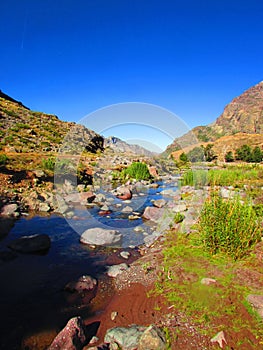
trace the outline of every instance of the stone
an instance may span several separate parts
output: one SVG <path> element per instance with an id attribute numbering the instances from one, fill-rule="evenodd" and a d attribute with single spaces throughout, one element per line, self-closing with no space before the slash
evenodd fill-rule
<path id="1" fill-rule="evenodd" d="M 165 196 L 175 196 L 177 194 L 176 191 L 175 191 L 171 189 L 167 189 L 162 191 L 161 190 L 161 194 Z"/>
<path id="2" fill-rule="evenodd" d="M 70 319 L 65 327 L 55 338 L 52 343 L 47 350 L 81 350 L 86 342 L 86 335 L 85 333 L 86 329 L 83 320 L 79 317 L 75 317 L 71 319 Z"/>
<path id="3" fill-rule="evenodd" d="M 120 256 L 125 259 L 128 259 L 130 255 L 130 253 L 126 251 L 122 251 L 121 253 L 120 251 Z"/>
<path id="4" fill-rule="evenodd" d="M 15 203 L 11 203 L 13 204 L 7 204 L 2 208 L 1 212 L 1 216 L 17 216 L 18 205 Z"/>
<path id="5" fill-rule="evenodd" d="M 159 186 L 159 184 L 157 183 L 153 183 L 149 186 L 152 188 L 158 188 Z"/>
<path id="6" fill-rule="evenodd" d="M 133 208 L 129 206 L 125 206 L 122 210 L 123 213 L 129 213 L 133 211 Z"/>
<path id="7" fill-rule="evenodd" d="M 143 333 L 140 338 L 139 341 L 137 350 L 163 350 L 167 348 L 166 345 L 166 340 L 165 335 L 160 329 L 153 325 L 150 325 Z"/>
<path id="8" fill-rule="evenodd" d="M 158 175 L 159 177 L 158 172 L 155 166 L 149 166 L 148 168 L 151 176 L 156 177 L 158 177 Z"/>
<path id="9" fill-rule="evenodd" d="M 227 344 L 224 333 L 225 332 L 221 331 L 215 335 L 211 340 L 212 343 L 218 343 L 221 349 L 222 348 L 223 348 L 224 343 Z"/>
<path id="10" fill-rule="evenodd" d="M 44 177 L 45 175 L 44 171 L 39 169 L 32 171 L 34 175 L 38 178 Z"/>
<path id="11" fill-rule="evenodd" d="M 107 330 L 104 340 L 104 342 L 110 344 L 110 349 L 113 349 L 114 344 L 116 347 L 117 345 L 116 349 L 122 348 L 120 349 L 125 350 L 136 350 L 138 346 L 139 340 L 145 329 L 145 327 L 134 325 L 132 325 L 132 326 L 128 328 L 122 327 L 117 327 Z"/>
<path id="12" fill-rule="evenodd" d="M 130 200 L 132 197 L 132 192 L 129 186 L 121 186 L 116 189 L 117 193 L 117 198 L 124 200 Z"/>
<path id="13" fill-rule="evenodd" d="M 209 278 L 202 278 L 201 283 L 201 284 L 205 285 L 209 285 L 214 284 L 217 282 L 215 279 Z"/>
<path id="14" fill-rule="evenodd" d="M 97 280 L 87 275 L 82 275 L 78 280 L 70 282 L 65 286 L 65 290 L 70 292 L 73 293 L 75 292 L 80 293 L 92 290 L 97 287 Z"/>
<path id="15" fill-rule="evenodd" d="M 80 242 L 84 244 L 94 245 L 105 246 L 114 246 L 118 245 L 121 241 L 122 240 L 122 236 L 119 232 L 119 231 L 100 228 L 99 227 L 97 228 L 92 228 L 85 230 L 81 236 L 80 241 Z"/>
<path id="16" fill-rule="evenodd" d="M 111 313 L 111 320 L 114 321 L 118 315 L 118 312 L 114 311 L 112 312 Z"/>
<path id="17" fill-rule="evenodd" d="M 166 202 L 164 199 L 157 199 L 159 200 L 154 200 L 153 203 L 154 206 L 158 208 L 161 208 L 165 206 Z"/>
<path id="18" fill-rule="evenodd" d="M 8 244 L 8 247 L 18 252 L 23 253 L 34 253 L 46 251 L 50 248 L 51 242 L 51 241 L 48 235 L 44 234 L 34 234 L 36 235 L 24 236 L 22 237 L 15 240 L 14 240 Z"/>
<path id="19" fill-rule="evenodd" d="M 129 267 L 128 266 L 126 263 L 120 263 L 122 264 L 113 265 L 108 267 L 107 270 L 107 275 L 110 277 L 115 277 L 124 271 L 128 270 Z"/>
<path id="20" fill-rule="evenodd" d="M 47 203 L 43 202 L 39 204 L 39 211 L 42 212 L 47 212 L 51 210 L 50 205 Z"/>
<path id="21" fill-rule="evenodd" d="M 156 222 L 158 222 L 159 219 L 161 219 L 164 213 L 164 208 L 150 207 L 146 207 L 142 216 L 145 219 L 150 220 Z"/>
<path id="22" fill-rule="evenodd" d="M 173 212 L 174 212 L 178 213 L 183 212 L 187 210 L 187 208 L 185 204 L 180 204 L 176 205 L 171 208 Z"/>
<path id="23" fill-rule="evenodd" d="M 104 194 L 100 193 L 96 195 L 95 200 L 97 202 L 105 202 L 106 200 L 106 198 Z"/>
<path id="24" fill-rule="evenodd" d="M 130 220 L 136 220 L 140 219 L 140 216 L 136 215 L 129 215 L 128 218 Z"/>

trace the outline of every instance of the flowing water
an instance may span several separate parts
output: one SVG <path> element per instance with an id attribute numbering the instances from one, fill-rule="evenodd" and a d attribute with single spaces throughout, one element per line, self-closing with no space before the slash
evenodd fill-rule
<path id="1" fill-rule="evenodd" d="M 0 275 L 1 281 L 0 296 L 1 300 L 0 307 L 1 320 L 0 335 L 0 349 L 20 349 L 22 339 L 25 335 L 47 329 L 59 329 L 63 327 L 69 318 L 78 315 L 85 317 L 89 316 L 90 310 L 88 305 L 79 309 L 70 303 L 63 289 L 68 282 L 76 279 L 84 274 L 99 278 L 105 276 L 106 262 L 110 249 L 97 249 L 93 250 L 79 242 L 80 234 L 89 227 L 100 226 L 118 230 L 123 234 L 122 247 L 124 249 L 130 246 L 134 247 L 143 244 L 145 236 L 151 234 L 154 228 L 149 222 L 143 222 L 141 218 L 133 221 L 127 219 L 131 213 L 122 213 L 120 207 L 131 206 L 134 212 L 142 213 L 146 206 L 152 205 L 152 200 L 163 198 L 160 192 L 164 189 L 176 189 L 176 181 L 161 183 L 159 188 L 140 188 L 130 202 L 124 203 L 112 196 L 111 207 L 115 208 L 109 216 L 99 216 L 99 208 L 84 209 L 80 207 L 75 207 L 71 218 L 66 218 L 58 215 L 23 217 L 16 221 L 8 234 L 0 239 L 0 252 L 8 251 L 7 244 L 16 238 L 26 235 L 39 234 L 43 233 L 48 234 L 51 240 L 51 247 L 47 253 L 42 255 L 32 254 L 23 254 L 15 253 L 4 258 L 0 259 Z M 141 226 L 142 234 L 134 231 L 135 226 Z"/>

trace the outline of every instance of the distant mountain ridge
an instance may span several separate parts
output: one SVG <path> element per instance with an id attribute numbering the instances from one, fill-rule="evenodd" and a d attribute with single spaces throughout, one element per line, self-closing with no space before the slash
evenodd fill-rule
<path id="1" fill-rule="evenodd" d="M 108 147 L 112 149 L 114 151 L 118 153 L 129 153 L 136 154 L 141 156 L 142 155 L 152 157 L 156 155 L 155 153 L 148 150 L 141 146 L 133 144 L 130 144 L 116 137 L 112 136 L 105 138 L 104 143 L 104 148 Z"/>
<path id="2" fill-rule="evenodd" d="M 224 109 L 223 113 L 213 123 L 206 126 L 198 126 L 194 128 L 186 134 L 180 137 L 175 139 L 173 143 L 167 147 L 166 152 L 170 153 L 201 142 L 213 142 L 224 136 L 234 135 L 238 133 L 253 134 L 263 134 L 263 80 L 261 82 L 250 88 L 240 95 L 232 100 Z"/>

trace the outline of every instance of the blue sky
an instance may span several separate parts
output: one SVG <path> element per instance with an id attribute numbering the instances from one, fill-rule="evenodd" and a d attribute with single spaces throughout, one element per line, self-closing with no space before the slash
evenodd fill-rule
<path id="1" fill-rule="evenodd" d="M 256 0 L 244 1 L 228 0 L 187 0 L 183 1 L 171 0 L 11 0 L 0 3 L 1 22 L 0 89 L 6 93 L 19 100 L 32 109 L 58 115 L 61 119 L 69 121 L 78 121 L 88 114 L 109 105 L 127 102 L 140 102 L 160 106 L 178 115 L 190 128 L 212 122 L 221 114 L 225 105 L 245 90 L 263 79 L 263 31 L 262 27 L 263 9 L 263 2 Z M 124 131 L 120 132 L 119 137 L 128 138 Z M 162 144 L 153 136 L 155 142 Z"/>

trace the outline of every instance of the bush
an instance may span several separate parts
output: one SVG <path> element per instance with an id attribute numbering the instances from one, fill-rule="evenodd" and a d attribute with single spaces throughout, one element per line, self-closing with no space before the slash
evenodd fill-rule
<path id="1" fill-rule="evenodd" d="M 244 257 L 254 244 L 260 241 L 262 234 L 262 229 L 259 220 L 253 207 L 249 202 L 242 204 L 239 198 L 225 200 L 215 192 L 211 196 L 205 203 L 199 219 L 198 228 L 200 235 L 200 240 L 205 249 L 211 253 L 211 254 L 222 253 L 229 255 L 235 260 Z"/>
<path id="2" fill-rule="evenodd" d="M 54 158 L 50 157 L 47 159 L 43 159 L 42 161 L 42 165 L 43 169 L 54 171 L 55 166 L 55 162 Z"/>
<path id="3" fill-rule="evenodd" d="M 8 156 L 7 158 L 6 154 L 0 154 L 0 166 L 4 166 L 7 162 L 8 160 Z"/>
<path id="4" fill-rule="evenodd" d="M 132 164 L 122 171 L 122 175 L 125 177 L 126 177 L 138 180 L 147 180 L 151 179 L 151 176 L 148 168 L 146 164 L 145 163 L 137 162 L 132 163 Z"/>

